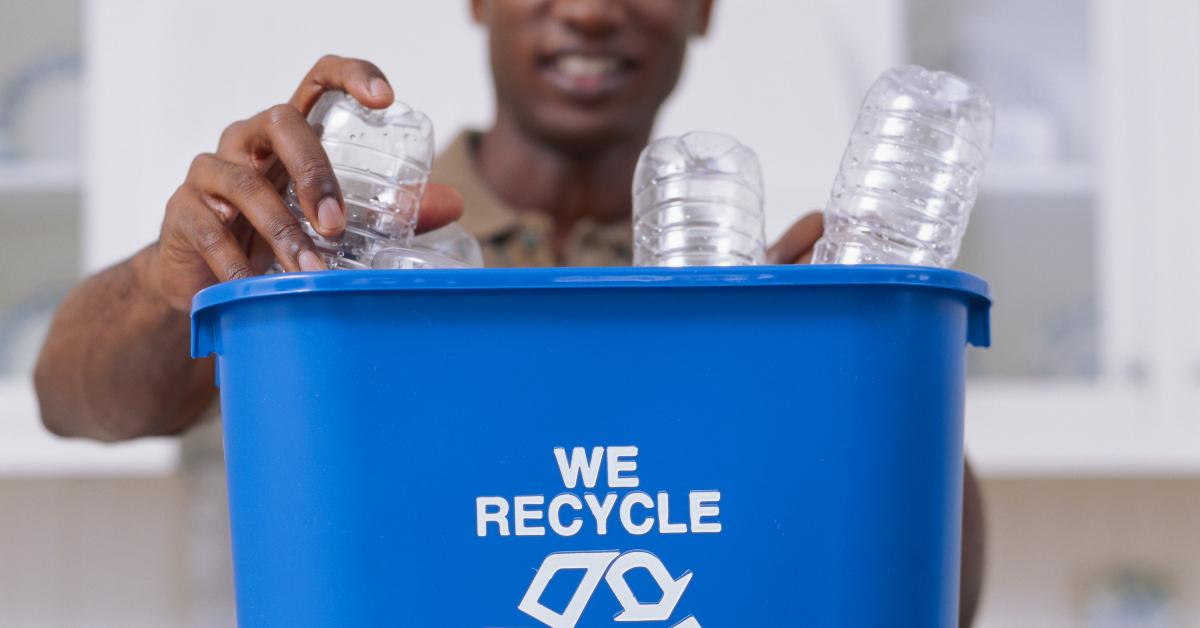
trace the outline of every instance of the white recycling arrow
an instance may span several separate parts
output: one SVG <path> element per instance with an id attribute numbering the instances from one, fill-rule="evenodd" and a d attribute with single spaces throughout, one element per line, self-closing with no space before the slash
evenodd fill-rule
<path id="1" fill-rule="evenodd" d="M 673 579 L 661 561 L 649 552 L 639 550 L 624 553 L 612 563 L 604 578 L 624 610 L 613 618 L 616 622 L 634 622 L 665 621 L 669 619 L 684 591 L 693 576 L 692 572 L 687 572 L 677 580 Z M 652 604 L 643 604 L 635 596 L 624 577 L 626 572 L 639 567 L 647 570 L 663 592 L 661 600 Z M 687 628 L 686 622 L 678 625 Z"/>
<path id="2" fill-rule="evenodd" d="M 687 572 L 676 581 L 656 556 L 644 550 L 636 550 L 622 554 L 616 551 L 564 552 L 551 554 L 544 559 L 519 605 L 518 609 L 551 628 L 575 628 L 601 580 L 605 580 L 622 607 L 623 611 L 613 618 L 618 622 L 655 622 L 669 619 L 694 574 Z M 561 614 L 541 604 L 540 598 L 557 573 L 562 570 L 584 570 L 584 576 Z M 638 600 L 625 579 L 625 573 L 636 568 L 645 568 L 662 592 L 662 598 L 654 604 L 644 604 Z M 702 628 L 694 616 L 688 616 L 672 628 Z"/>
<path id="3" fill-rule="evenodd" d="M 523 612 L 552 628 L 575 628 L 603 575 L 605 569 L 618 556 L 619 552 L 600 552 L 553 553 L 545 558 L 518 607 Z M 557 572 L 564 569 L 585 569 L 583 578 L 568 604 L 562 613 L 557 613 L 543 605 L 540 599 L 547 586 Z"/>

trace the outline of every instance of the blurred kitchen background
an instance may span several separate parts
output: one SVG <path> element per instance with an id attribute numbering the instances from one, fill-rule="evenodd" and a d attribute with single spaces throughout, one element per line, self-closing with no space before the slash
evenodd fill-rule
<path id="1" fill-rule="evenodd" d="M 1200 627 L 1200 215 L 1197 148 L 1200 144 L 1200 4 L 1193 0 L 718 0 L 712 34 L 694 47 L 684 82 L 662 117 L 661 134 L 704 128 L 730 132 L 758 150 L 765 168 L 771 236 L 803 212 L 823 205 L 860 98 L 879 71 L 905 61 L 957 72 L 988 89 L 997 107 L 997 141 L 959 266 L 988 278 L 995 293 L 993 349 L 971 352 L 967 414 L 968 450 L 984 482 L 988 513 L 988 570 L 979 627 Z M 29 374 L 54 304 L 79 277 L 127 256 L 155 237 L 164 205 L 195 153 L 212 150 L 223 126 L 286 99 L 312 62 L 326 52 L 370 58 L 388 72 L 401 98 L 432 114 L 443 147 L 459 128 L 487 124 L 492 105 L 482 32 L 469 23 L 467 1 L 367 1 L 0 0 L 0 479 L 0 627 L 112 627 L 226 626 L 229 618 L 213 612 L 230 594 L 211 584 L 224 563 L 220 538 L 221 505 L 188 500 L 190 478 L 181 474 L 178 442 L 164 439 L 114 446 L 56 440 L 41 430 Z"/>

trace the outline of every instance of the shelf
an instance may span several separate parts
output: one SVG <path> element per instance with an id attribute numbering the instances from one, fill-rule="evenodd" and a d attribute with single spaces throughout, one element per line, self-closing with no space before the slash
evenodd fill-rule
<path id="1" fill-rule="evenodd" d="M 967 452 L 980 475 L 992 477 L 1100 477 L 1133 476 L 1200 476 L 1200 422 L 1172 421 L 1152 390 L 1095 383 L 1055 383 L 1032 380 L 1004 382 L 972 382 L 968 385 L 965 420 Z"/>
<path id="2" fill-rule="evenodd" d="M 981 180 L 981 194 L 987 195 L 1029 196 L 1044 197 L 1087 197 L 1094 193 L 1094 182 L 1090 168 L 1086 164 L 1068 163 L 992 163 L 987 166 Z"/>
<path id="3" fill-rule="evenodd" d="M 178 466 L 179 446 L 176 438 L 144 439 L 129 443 L 107 444 L 83 440 L 59 438 L 47 432 L 41 424 L 36 398 L 29 378 L 0 378 L 0 478 L 23 477 L 78 477 L 160 476 L 172 473 Z"/>
<path id="4" fill-rule="evenodd" d="M 78 162 L 66 160 L 51 161 L 23 162 L 19 161 L 0 161 L 0 194 L 25 193 L 62 193 L 78 191 L 82 185 L 82 172 Z"/>

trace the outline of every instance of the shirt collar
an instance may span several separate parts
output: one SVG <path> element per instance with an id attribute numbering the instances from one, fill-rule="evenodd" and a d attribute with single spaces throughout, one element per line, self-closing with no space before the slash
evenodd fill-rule
<path id="1" fill-rule="evenodd" d="M 475 159 L 480 133 L 471 131 L 463 131 L 453 141 L 434 161 L 430 181 L 454 187 L 464 198 L 464 213 L 459 222 L 463 229 L 478 238 L 489 239 L 518 227 L 520 212 L 493 192 L 479 173 Z"/>

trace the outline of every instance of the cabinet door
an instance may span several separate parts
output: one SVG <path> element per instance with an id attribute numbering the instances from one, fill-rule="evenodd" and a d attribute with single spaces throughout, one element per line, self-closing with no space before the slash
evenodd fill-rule
<path id="1" fill-rule="evenodd" d="M 1200 470 L 1196 439 L 1183 439 L 1177 400 L 1183 368 L 1177 353 L 1185 334 L 1172 310 L 1185 311 L 1174 287 L 1181 213 L 1197 204 L 1179 194 L 1179 173 L 1170 170 L 1171 146 L 1192 144 L 1197 108 L 1184 112 L 1196 73 L 1194 3 L 1130 3 L 1119 0 L 1066 0 L 1050 3 L 1027 0 L 908 0 L 907 28 L 910 58 L 917 63 L 958 72 L 989 90 L 996 106 L 997 140 L 964 246 L 960 267 L 988 278 L 994 289 L 993 348 L 970 355 L 971 392 L 968 396 L 968 447 L 984 472 L 1021 474 Z M 1182 84 L 1168 75 L 1186 73 Z"/>
<path id="2" fill-rule="evenodd" d="M 1197 239 L 1200 235 L 1200 188 L 1195 181 L 1200 152 L 1200 4 L 1193 2 L 1153 2 L 1137 8 L 1123 7 L 1127 13 L 1141 12 L 1150 36 L 1145 39 L 1146 58 L 1139 70 L 1146 75 L 1146 92 L 1131 98 L 1145 122 L 1149 169 L 1142 196 L 1144 216 L 1152 231 L 1149 241 L 1137 245 L 1149 259 L 1155 316 L 1151 338 L 1153 383 L 1163 427 L 1174 446 L 1168 450 L 1183 465 L 1200 466 L 1200 275 L 1200 256 L 1197 252 Z"/>
<path id="3" fill-rule="evenodd" d="M 0 31 L 0 286 L 0 437 L 0 477 L 153 474 L 169 472 L 174 466 L 176 445 L 154 440 L 116 445 L 61 439 L 48 433 L 42 425 L 31 373 L 58 303 L 80 278 L 84 227 L 80 208 L 84 185 L 81 153 L 84 113 L 88 101 L 85 91 L 87 56 L 83 48 L 83 1 L 75 0 L 52 3 L 4 3 Z"/>

